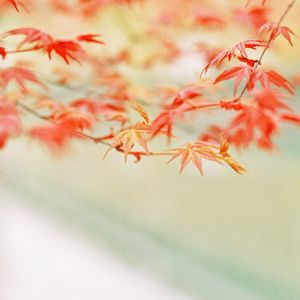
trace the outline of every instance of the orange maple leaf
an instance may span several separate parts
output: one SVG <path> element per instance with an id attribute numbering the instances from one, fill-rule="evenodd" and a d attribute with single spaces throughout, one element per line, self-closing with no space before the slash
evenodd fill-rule
<path id="1" fill-rule="evenodd" d="M 198 142 L 200 143 L 191 144 L 187 144 L 180 148 L 177 148 L 169 150 L 168 151 L 174 152 L 172 158 L 166 163 L 169 163 L 180 156 L 181 156 L 180 169 L 180 173 L 182 173 L 185 167 L 191 162 L 196 166 L 202 176 L 204 175 L 203 170 L 202 164 L 202 160 L 203 158 L 220 163 L 216 157 L 215 158 L 215 153 L 212 149 L 210 145 L 206 143 L 201 142 L 203 143 Z"/>
<path id="2" fill-rule="evenodd" d="M 228 145 L 227 141 L 219 145 L 202 141 L 199 141 L 195 143 L 190 143 L 181 147 L 165 151 L 173 155 L 171 158 L 167 163 L 168 163 L 181 156 L 180 167 L 180 173 L 182 173 L 185 167 L 191 162 L 196 166 L 202 176 L 204 175 L 203 170 L 203 165 L 202 160 L 204 159 L 212 161 L 218 163 L 222 164 L 223 161 L 230 166 L 233 170 L 240 174 L 245 174 L 245 169 L 236 162 L 228 153 Z"/>
<path id="3" fill-rule="evenodd" d="M 140 116 L 140 118 L 141 116 L 148 125 L 150 121 L 150 119 L 148 114 L 142 105 L 135 101 L 131 100 L 132 101 L 127 101 L 132 109 L 134 109 Z"/>
<path id="4" fill-rule="evenodd" d="M 147 155 L 150 155 L 147 144 L 148 139 L 147 135 L 151 134 L 151 131 L 146 123 L 142 122 L 139 122 L 133 126 L 126 129 L 122 130 L 117 134 L 114 137 L 111 146 L 107 151 L 104 156 L 105 158 L 109 152 L 114 148 L 122 149 L 120 150 L 124 153 L 124 158 L 126 163 L 127 159 L 127 158 L 135 144 L 136 143 L 138 143 L 145 151 Z"/>

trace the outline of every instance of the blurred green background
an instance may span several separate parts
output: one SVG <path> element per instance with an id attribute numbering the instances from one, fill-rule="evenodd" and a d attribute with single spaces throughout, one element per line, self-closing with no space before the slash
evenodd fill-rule
<path id="1" fill-rule="evenodd" d="M 202 295 L 209 299 L 299 299 L 300 257 L 300 240 L 298 231 L 300 216 L 300 189 L 299 153 L 300 139 L 298 131 L 290 129 L 283 133 L 281 140 L 281 153 L 269 154 L 251 151 L 237 156 L 249 168 L 249 174 L 241 177 L 225 169 L 207 165 L 206 177 L 200 177 L 194 169 L 188 169 L 182 176 L 178 175 L 177 165 L 165 165 L 163 160 L 145 160 L 138 164 L 128 163 L 126 166 L 118 155 L 112 155 L 102 161 L 103 148 L 77 145 L 76 152 L 59 159 L 46 155 L 43 149 L 21 142 L 12 143 L 1 155 L 1 168 L 5 177 L 6 185 L 20 193 L 28 205 L 34 205 L 46 212 L 76 226 L 95 241 L 105 241 L 114 253 L 121 256 L 132 264 L 145 267 L 177 287 L 184 289 L 196 297 Z"/>

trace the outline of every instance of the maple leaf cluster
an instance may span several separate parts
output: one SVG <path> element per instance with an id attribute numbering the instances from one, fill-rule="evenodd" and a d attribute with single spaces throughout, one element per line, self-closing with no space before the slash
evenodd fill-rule
<path id="1" fill-rule="evenodd" d="M 273 1 L 241 1 L 242 7 L 232 9 L 231 15 L 224 17 L 205 1 L 199 11 L 199 0 L 186 0 L 154 1 L 155 5 L 146 0 L 79 0 L 67 2 L 47 0 L 46 8 L 58 15 L 69 16 L 87 23 L 99 19 L 107 12 L 116 23 L 119 30 L 124 30 L 123 43 L 116 47 L 113 42 L 114 51 L 109 50 L 111 46 L 110 38 L 99 33 L 74 34 L 73 37 L 56 38 L 54 34 L 32 27 L 13 28 L 0 35 L 0 58 L 11 65 L 0 68 L 0 148 L 4 147 L 11 138 L 26 136 L 43 144 L 56 153 L 64 151 L 75 140 L 99 144 L 106 148 L 105 157 L 112 151 L 123 154 L 126 162 L 130 156 L 137 162 L 144 158 L 167 155 L 169 162 L 180 158 L 180 173 L 191 163 L 203 175 L 203 161 L 227 165 L 239 174 L 245 174 L 245 169 L 228 152 L 229 147 L 246 148 L 254 144 L 265 151 L 275 149 L 274 137 L 278 134 L 283 123 L 300 126 L 300 117 L 287 102 L 295 95 L 295 86 L 280 71 L 263 65 L 264 57 L 279 37 L 283 37 L 290 46 L 294 46 L 295 31 L 281 24 L 296 1 L 291 1 L 278 22 L 270 22 L 268 4 Z M 136 83 L 128 75 L 128 70 L 142 69 L 149 73 L 157 67 L 164 65 L 171 66 L 181 59 L 195 54 L 204 58 L 206 64 L 202 70 L 198 69 L 197 79 L 175 86 L 168 85 L 150 86 Z M 225 49 L 212 46 L 206 41 L 191 42 L 193 32 L 223 32 L 232 22 L 241 23 L 253 32 L 254 38 L 242 40 Z M 34 0 L 0 0 L 0 8 L 7 14 L 16 14 L 20 19 L 24 13 L 28 16 L 37 15 L 45 6 Z M 223 125 L 218 125 L 215 118 L 205 131 L 199 132 L 198 119 L 208 112 L 221 112 L 230 116 Z M 140 29 L 123 12 L 131 12 L 134 7 L 146 11 L 150 6 L 149 13 Z M 196 134 L 192 142 L 180 142 L 184 137 L 178 137 L 178 126 L 183 132 L 186 125 L 192 125 Z M 42 75 L 39 68 L 34 70 L 36 58 L 42 59 L 46 62 L 57 65 L 48 75 Z M 57 89 L 77 95 L 69 99 L 61 99 L 52 91 Z M 165 140 L 167 144 L 166 149 L 156 149 L 152 140 Z M 205 74 L 214 74 L 215 70 L 221 70 L 213 81 L 204 79 Z M 220 84 L 233 80 L 233 88 L 220 88 Z M 82 71 L 76 72 L 72 67 L 78 63 Z M 169 146 L 177 142 L 177 147 Z M 220 96 L 225 90 L 226 96 Z"/>

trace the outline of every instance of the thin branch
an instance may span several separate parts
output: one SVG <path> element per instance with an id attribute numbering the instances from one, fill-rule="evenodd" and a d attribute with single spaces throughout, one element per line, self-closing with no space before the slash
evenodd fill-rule
<path id="1" fill-rule="evenodd" d="M 21 53 L 34 51 L 42 49 L 42 47 L 39 47 L 35 46 L 30 48 L 24 49 L 19 49 L 7 51 L 6 52 L 5 54 L 12 54 Z"/>
<path id="2" fill-rule="evenodd" d="M 273 40 L 273 35 L 270 35 L 269 39 L 266 46 L 263 50 L 261 54 L 254 67 L 255 71 L 256 70 L 262 65 L 262 61 Z M 283 13 L 279 19 L 276 24 L 277 24 L 275 31 L 277 31 L 281 25 L 285 18 L 289 12 L 293 7 L 296 2 L 296 0 L 294 0 L 290 2 Z M 246 84 L 242 91 L 237 99 L 241 99 L 241 98 L 245 93 L 247 90 L 247 84 Z"/>
<path id="3" fill-rule="evenodd" d="M 42 115 L 33 109 L 23 103 L 19 101 L 18 100 L 17 105 L 20 107 L 25 111 L 33 115 L 38 118 L 46 121 L 50 121 L 48 117 Z"/>
<path id="4" fill-rule="evenodd" d="M 82 132 L 76 131 L 75 130 L 74 135 L 75 136 L 87 139 L 92 141 L 97 144 L 100 143 L 108 147 L 113 148 L 117 151 L 120 152 L 124 153 L 124 149 L 120 146 L 112 147 L 110 143 L 103 141 L 106 139 L 113 138 L 112 134 L 101 137 L 94 137 L 88 134 Z M 48 122 L 53 123 L 50 118 L 44 116 L 25 104 L 19 101 L 18 100 L 17 105 L 20 107 L 25 111 L 40 119 L 44 120 Z M 146 152 L 135 151 L 131 151 L 127 154 L 134 156 L 139 162 L 141 156 L 158 155 L 163 152 L 150 152 L 146 153 Z"/>
<path id="5" fill-rule="evenodd" d="M 25 111 L 40 119 L 47 121 L 50 123 L 53 123 L 50 118 L 42 115 L 30 107 L 18 100 L 17 105 L 20 107 Z M 83 137 L 87 139 L 89 139 L 96 143 L 100 143 L 106 145 L 106 146 L 110 146 L 110 144 L 106 142 L 103 141 L 101 137 L 94 137 L 90 135 L 80 132 L 74 132 L 74 135 L 79 137 Z M 106 136 L 105 138 L 107 138 Z"/>
<path id="6" fill-rule="evenodd" d="M 208 104 L 205 104 L 196 106 L 192 106 L 188 108 L 184 109 L 184 112 L 186 112 L 198 110 L 212 108 L 220 108 L 220 103 L 212 103 Z"/>

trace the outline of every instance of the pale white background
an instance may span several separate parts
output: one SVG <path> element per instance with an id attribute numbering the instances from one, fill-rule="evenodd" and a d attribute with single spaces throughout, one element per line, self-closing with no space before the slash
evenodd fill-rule
<path id="1" fill-rule="evenodd" d="M 31 209 L 20 204 L 17 200 L 15 195 L 0 192 L 0 282 L 0 300 L 7 300 L 91 300 L 117 300 L 121 299 L 142 300 L 186 300 L 191 299 L 176 290 L 148 274 L 127 264 L 119 258 L 114 256 L 105 249 L 98 248 L 79 235 L 48 219 Z"/>

